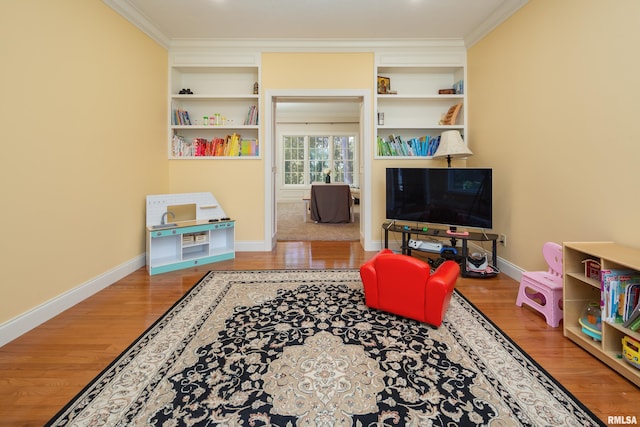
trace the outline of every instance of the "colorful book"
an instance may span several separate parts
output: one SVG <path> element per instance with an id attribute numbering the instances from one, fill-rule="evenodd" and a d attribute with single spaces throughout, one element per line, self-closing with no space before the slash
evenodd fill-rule
<path id="1" fill-rule="evenodd" d="M 624 291 L 624 302 L 621 315 L 623 322 L 628 320 L 635 307 L 638 305 L 640 292 L 640 284 L 636 283 L 630 283 Z"/>
<path id="2" fill-rule="evenodd" d="M 258 111 L 256 106 L 250 106 L 246 117 L 244 121 L 244 125 L 257 125 L 258 123 Z"/>
<path id="3" fill-rule="evenodd" d="M 628 318 L 623 324 L 624 327 L 629 327 L 640 318 L 640 303 L 638 303 L 638 304 L 630 314 Z"/>
<path id="4" fill-rule="evenodd" d="M 241 144 L 240 156 L 258 156 L 259 154 L 258 143 L 256 139 L 242 139 Z"/>
<path id="5" fill-rule="evenodd" d="M 625 296 L 626 288 L 632 284 L 640 284 L 640 273 L 634 270 L 622 269 L 603 269 L 601 272 L 601 299 L 602 319 L 611 322 L 622 323 L 625 303 Z"/>
<path id="6" fill-rule="evenodd" d="M 403 156 L 409 157 L 416 156 L 420 156 L 425 157 L 434 155 L 439 145 L 439 137 L 433 138 L 427 135 L 417 138 L 413 138 L 406 140 L 401 136 L 390 134 L 387 140 L 379 136 L 377 138 L 376 149 L 377 155 L 382 157 Z"/>
<path id="7" fill-rule="evenodd" d="M 433 156 L 437 150 L 440 140 L 440 136 L 439 136 L 432 139 L 431 140 L 429 144 L 427 152 L 427 156 Z"/>

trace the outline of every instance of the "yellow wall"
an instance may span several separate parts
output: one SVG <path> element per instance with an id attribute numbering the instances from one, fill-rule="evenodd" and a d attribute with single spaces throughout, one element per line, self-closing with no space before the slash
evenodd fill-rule
<path id="1" fill-rule="evenodd" d="M 374 57 L 372 53 L 263 53 L 262 58 L 262 86 L 265 90 L 276 89 L 368 89 L 373 90 L 374 84 Z"/>
<path id="2" fill-rule="evenodd" d="M 499 255 L 518 266 L 528 269 L 544 267 L 540 252 L 543 242 L 609 240 L 640 247 L 638 175 L 640 121 L 638 115 L 640 57 L 636 53 L 640 44 L 640 32 L 637 19 L 640 14 L 640 2 L 633 0 L 606 2 L 599 0 L 531 0 L 528 4 L 468 51 L 468 81 L 469 144 L 475 155 L 469 159 L 469 165 L 494 167 L 494 228 L 508 237 L 506 250 L 499 249 Z"/>
<path id="3" fill-rule="evenodd" d="M 213 194 L 228 216 L 236 221 L 235 228 L 235 235 L 236 241 L 254 242 L 262 242 L 264 238 L 264 159 L 217 159 L 215 160 L 169 160 L 170 184 L 168 193 L 209 192 Z"/>
<path id="4" fill-rule="evenodd" d="M 3 4 L 0 20 L 0 94 L 0 127 L 4 134 L 0 141 L 0 191 L 2 202 L 2 236 L 0 240 L 0 324 L 90 280 L 144 253 L 145 194 L 168 192 L 169 179 L 166 166 L 167 52 L 99 0 L 26 0 Z"/>

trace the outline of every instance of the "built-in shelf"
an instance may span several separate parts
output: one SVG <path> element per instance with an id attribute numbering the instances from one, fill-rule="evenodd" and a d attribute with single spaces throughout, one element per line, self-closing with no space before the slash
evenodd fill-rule
<path id="1" fill-rule="evenodd" d="M 255 159 L 260 157 L 258 108 L 260 103 L 260 94 L 255 92 L 259 77 L 259 66 L 181 66 L 170 66 L 169 127 L 168 155 L 170 159 L 195 159 L 204 160 Z M 192 94 L 183 94 L 179 92 L 189 89 Z M 235 134 L 237 142 L 230 142 Z"/>
<path id="2" fill-rule="evenodd" d="M 389 90 L 396 93 L 392 94 L 377 93 L 375 109 L 379 117 L 376 128 L 375 158 L 410 159 L 424 160 L 433 156 L 425 156 L 423 151 L 417 156 L 400 154 L 388 156 L 380 148 L 380 144 L 391 141 L 392 135 L 404 141 L 435 140 L 444 130 L 459 130 L 461 134 L 465 135 L 466 128 L 464 115 L 466 98 L 465 93 L 443 94 L 437 93 L 442 89 L 453 89 L 457 82 L 465 82 L 465 65 L 455 66 L 426 65 L 422 66 L 400 64 L 393 66 L 378 66 L 376 70 L 377 76 L 389 79 Z M 445 125 L 440 123 L 450 108 L 457 104 L 463 104 L 454 123 Z"/>

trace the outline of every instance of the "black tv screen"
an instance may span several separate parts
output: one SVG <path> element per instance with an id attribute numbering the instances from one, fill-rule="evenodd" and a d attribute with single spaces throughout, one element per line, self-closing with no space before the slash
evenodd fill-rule
<path id="1" fill-rule="evenodd" d="M 386 168 L 386 218 L 390 220 L 414 221 L 424 223 L 487 229 L 492 228 L 492 169 L 479 168 Z"/>

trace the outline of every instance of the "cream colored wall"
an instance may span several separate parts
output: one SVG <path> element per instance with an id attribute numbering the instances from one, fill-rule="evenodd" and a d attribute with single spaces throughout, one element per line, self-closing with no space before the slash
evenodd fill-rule
<path id="1" fill-rule="evenodd" d="M 214 160 L 169 160 L 170 184 L 169 193 L 198 192 L 209 192 L 213 194 L 228 216 L 236 221 L 235 228 L 235 235 L 236 241 L 254 242 L 264 240 L 264 159 L 218 159 Z"/>
<path id="2" fill-rule="evenodd" d="M 507 247 L 499 250 L 499 256 L 525 269 L 543 268 L 540 250 L 545 241 L 587 241 L 610 240 L 640 248 L 638 173 L 640 122 L 638 115 L 640 57 L 636 53 L 640 44 L 640 31 L 637 20 L 640 15 L 640 2 L 633 0 L 606 2 L 599 0 L 532 0 L 513 16 L 468 51 L 468 80 L 469 144 L 475 155 L 468 160 L 471 166 L 489 166 L 494 168 L 494 229 L 508 236 Z"/>
<path id="3" fill-rule="evenodd" d="M 262 86 L 264 90 L 283 89 L 374 89 L 374 58 L 373 53 L 262 53 Z"/>
<path id="4" fill-rule="evenodd" d="M 3 226 L 0 241 L 0 262 L 2 273 L 0 284 L 0 324 L 32 309 L 144 253 L 145 194 L 167 192 L 169 180 L 166 166 L 167 52 L 99 0 L 75 1 L 30 0 L 4 3 L 0 19 L 0 94 L 0 126 L 2 130 L 0 164 L 0 188 Z"/>

